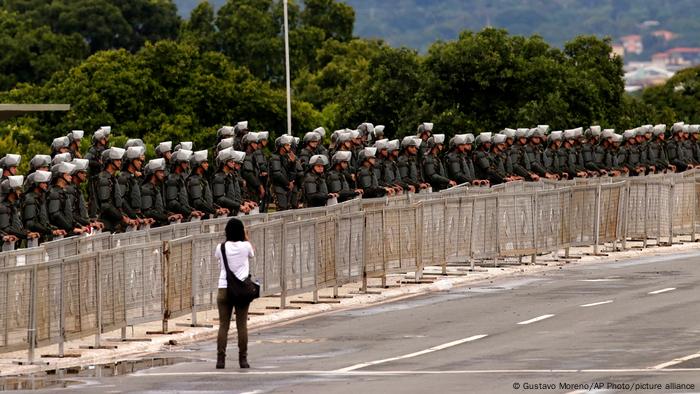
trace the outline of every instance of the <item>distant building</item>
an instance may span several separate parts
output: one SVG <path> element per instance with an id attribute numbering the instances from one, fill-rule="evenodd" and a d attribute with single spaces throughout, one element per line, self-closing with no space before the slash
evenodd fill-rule
<path id="1" fill-rule="evenodd" d="M 619 44 L 613 44 L 612 47 L 612 52 L 611 56 L 613 55 L 617 55 L 621 57 L 624 57 L 625 53 L 625 49 L 623 45 Z"/>
<path id="2" fill-rule="evenodd" d="M 625 90 L 629 92 L 639 90 L 649 86 L 652 86 L 662 84 L 674 75 L 674 73 L 662 67 L 651 65 L 645 65 L 624 74 L 625 86 Z"/>
<path id="3" fill-rule="evenodd" d="M 626 53 L 630 53 L 640 55 L 643 51 L 643 46 L 642 39 L 641 35 L 628 35 L 620 38 L 623 47 Z"/>
<path id="4" fill-rule="evenodd" d="M 666 30 L 657 30 L 651 33 L 652 36 L 661 38 L 665 41 L 667 42 L 672 40 L 676 38 L 677 34 L 673 32 Z"/>
<path id="5" fill-rule="evenodd" d="M 669 50 L 652 55 L 652 63 L 656 65 L 671 66 L 678 66 L 687 67 L 700 64 L 700 48 L 686 47 L 671 48 Z"/>

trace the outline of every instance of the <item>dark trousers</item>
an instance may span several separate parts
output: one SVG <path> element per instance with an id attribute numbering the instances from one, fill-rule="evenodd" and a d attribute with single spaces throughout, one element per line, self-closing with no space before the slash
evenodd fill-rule
<path id="1" fill-rule="evenodd" d="M 247 326 L 247 321 L 249 304 L 244 306 L 236 306 L 227 299 L 227 289 L 219 288 L 217 296 L 217 303 L 219 315 L 219 328 L 217 340 L 217 355 L 225 357 L 226 353 L 227 342 L 232 312 L 235 308 L 236 323 L 238 343 L 239 355 L 247 356 L 248 335 Z"/>

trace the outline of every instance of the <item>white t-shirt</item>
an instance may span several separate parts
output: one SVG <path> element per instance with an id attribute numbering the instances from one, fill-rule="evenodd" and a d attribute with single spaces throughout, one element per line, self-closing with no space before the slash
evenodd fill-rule
<path id="1" fill-rule="evenodd" d="M 248 241 L 241 241 L 233 242 L 227 241 L 225 246 L 229 268 L 239 280 L 245 280 L 249 275 L 249 258 L 254 256 L 253 246 Z M 215 257 L 219 260 L 220 272 L 218 288 L 227 288 L 226 271 L 221 253 L 221 246 L 220 244 L 216 246 Z"/>

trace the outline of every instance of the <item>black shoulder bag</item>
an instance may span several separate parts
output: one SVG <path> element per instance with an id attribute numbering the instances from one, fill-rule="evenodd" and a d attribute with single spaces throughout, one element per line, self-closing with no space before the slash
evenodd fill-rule
<path id="1" fill-rule="evenodd" d="M 221 245 L 221 252 L 224 265 L 226 270 L 227 286 L 227 292 L 229 301 L 236 305 L 247 305 L 260 296 L 260 286 L 252 280 L 250 275 L 244 280 L 242 281 L 232 272 L 229 266 L 225 249 L 225 241 Z"/>

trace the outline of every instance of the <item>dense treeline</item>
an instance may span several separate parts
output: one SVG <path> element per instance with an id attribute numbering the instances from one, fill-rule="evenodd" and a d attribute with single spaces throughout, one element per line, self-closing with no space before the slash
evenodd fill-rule
<path id="1" fill-rule="evenodd" d="M 281 1 L 270 0 L 230 0 L 215 12 L 213 5 L 203 1 L 193 10 L 189 20 L 181 20 L 172 0 L 0 0 L 0 102 L 70 103 L 73 109 L 67 114 L 52 114 L 21 118 L 0 124 L 0 153 L 15 152 L 28 155 L 45 151 L 53 138 L 74 129 L 94 130 L 103 125 L 111 125 L 117 137 L 142 136 L 149 146 L 161 140 L 192 140 L 199 146 L 213 146 L 216 128 L 242 119 L 249 120 L 252 128 L 279 134 L 286 129 Z M 610 41 L 588 36 L 576 37 L 559 50 L 538 37 L 510 36 L 505 30 L 487 29 L 477 33 L 464 31 L 457 40 L 434 43 L 424 56 L 411 49 L 392 47 L 381 41 L 362 39 L 352 36 L 355 15 L 352 8 L 335 0 L 304 0 L 304 7 L 290 1 L 290 31 L 293 89 L 293 131 L 298 135 L 321 125 L 330 130 L 357 125 L 366 121 L 387 125 L 388 138 L 413 133 L 420 121 L 433 121 L 442 133 L 478 132 L 546 123 L 555 129 L 596 123 L 621 129 L 644 123 L 682 121 L 698 123 L 698 70 L 681 73 L 665 87 L 651 89 L 638 100 L 625 95 L 621 59 L 611 56 Z"/>

